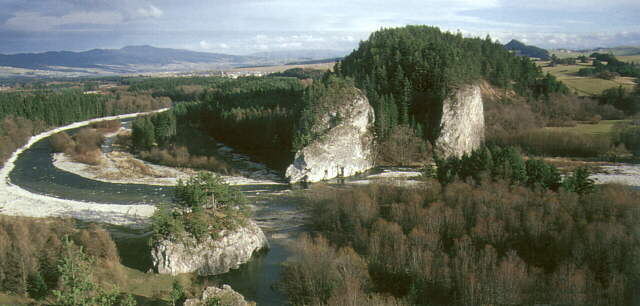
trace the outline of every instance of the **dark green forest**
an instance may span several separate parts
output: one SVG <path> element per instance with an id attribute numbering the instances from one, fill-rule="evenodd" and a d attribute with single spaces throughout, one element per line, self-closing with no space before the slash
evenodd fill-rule
<path id="1" fill-rule="evenodd" d="M 171 101 L 165 98 L 153 98 L 145 94 L 132 94 L 124 92 L 117 92 L 110 94 L 84 94 L 81 90 L 75 89 L 52 90 L 47 88 L 31 91 L 0 93 L 0 164 L 10 156 L 12 152 L 25 143 L 30 136 L 44 131 L 49 128 L 94 118 L 143 111 L 148 111 L 171 106 Z"/>
<path id="2" fill-rule="evenodd" d="M 441 103 L 456 87 L 485 80 L 499 88 L 512 89 L 518 94 L 530 100 L 547 99 L 554 93 L 568 93 L 568 88 L 549 74 L 543 75 L 540 69 L 529 58 L 516 56 L 489 38 L 465 38 L 459 33 L 442 32 L 437 27 L 421 26 L 408 26 L 401 28 L 385 29 L 375 32 L 352 53 L 337 65 L 335 69 L 338 74 L 354 78 L 357 86 L 365 91 L 376 113 L 376 128 L 379 137 L 386 138 L 396 125 L 411 125 L 417 130 L 423 130 L 428 139 L 436 138 L 441 108 Z"/>

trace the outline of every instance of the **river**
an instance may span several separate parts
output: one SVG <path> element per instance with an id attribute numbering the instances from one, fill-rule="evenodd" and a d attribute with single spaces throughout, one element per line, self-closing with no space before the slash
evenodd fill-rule
<path id="1" fill-rule="evenodd" d="M 282 267 L 281 263 L 290 255 L 286 242 L 303 230 L 303 217 L 299 209 L 299 198 L 289 190 L 289 185 L 281 184 L 269 184 L 267 185 L 246 185 L 238 186 L 250 200 L 254 213 L 254 219 L 267 235 L 271 248 L 266 252 L 255 255 L 250 262 L 231 272 L 210 278 L 216 281 L 230 285 L 249 300 L 255 301 L 260 305 L 281 305 L 285 303 L 285 296 L 275 289 Z M 48 137 L 38 141 L 19 155 L 9 176 L 10 182 L 32 193 L 68 200 L 96 203 L 129 205 L 154 204 L 171 201 L 174 188 L 169 186 L 158 186 L 138 184 L 120 184 L 93 180 L 59 169 L 53 165 L 53 156 Z M 150 235 L 149 229 L 136 229 L 120 226 L 107 226 L 118 246 L 122 263 L 126 266 L 143 271 L 148 271 L 152 267 L 148 242 Z M 235 167 L 246 167 L 236 170 L 265 172 L 248 158 L 232 152 L 229 148 L 220 146 Z M 76 129 L 66 131 L 71 134 L 76 133 Z M 107 151 L 111 149 L 107 146 L 102 149 Z M 122 120 L 126 125 L 129 120 Z"/>
<path id="2" fill-rule="evenodd" d="M 265 233 L 271 246 L 267 252 L 254 255 L 251 261 L 228 273 L 208 278 L 216 282 L 228 284 L 248 299 L 262 305 L 284 305 L 287 298 L 275 288 L 279 279 L 283 262 L 291 255 L 287 244 L 300 233 L 304 231 L 304 214 L 300 205 L 304 190 L 292 191 L 288 184 L 282 184 L 283 178 L 263 165 L 253 162 L 250 157 L 233 152 L 233 149 L 220 144 L 211 143 L 213 148 L 217 148 L 218 157 L 222 158 L 240 172 L 253 178 L 259 177 L 269 179 L 269 184 L 241 185 L 237 186 L 249 199 L 254 213 L 253 217 Z M 33 194 L 44 195 L 66 200 L 78 201 L 90 205 L 108 204 L 115 205 L 155 205 L 172 200 L 174 187 L 139 184 L 113 183 L 89 179 L 79 175 L 59 169 L 53 165 L 53 155 L 48 136 L 34 143 L 20 154 L 15 161 L 13 170 L 8 174 L 11 183 Z M 106 225 L 118 247 L 123 265 L 142 271 L 148 271 L 152 266 L 148 241 L 150 236 L 149 228 L 133 228 L 125 226 Z M 369 180 L 416 176 L 416 168 L 377 168 L 363 175 L 347 179 L 347 183 L 358 184 L 367 184 Z M 103 148 L 105 152 L 110 151 L 110 139 Z M 123 125 L 129 125 L 132 119 L 122 119 Z M 78 129 L 66 130 L 71 134 L 76 133 Z M 78 220 L 80 225 L 85 223 Z"/>

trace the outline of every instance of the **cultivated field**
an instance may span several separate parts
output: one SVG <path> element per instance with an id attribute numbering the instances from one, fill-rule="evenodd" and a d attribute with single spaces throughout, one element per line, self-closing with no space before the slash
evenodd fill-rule
<path id="1" fill-rule="evenodd" d="M 594 52 L 588 52 L 584 53 L 580 52 L 564 52 L 550 51 L 550 53 L 561 59 L 568 58 L 576 58 L 580 56 L 588 56 Z M 613 52 L 614 55 L 620 60 L 626 62 L 633 62 L 640 63 L 640 54 L 632 54 L 634 53 L 629 54 L 625 53 Z M 607 53 L 606 51 L 600 51 L 600 53 Z"/>
<path id="2" fill-rule="evenodd" d="M 628 89 L 632 89 L 635 85 L 634 78 L 626 77 L 618 77 L 613 80 L 607 80 L 595 77 L 583 77 L 576 75 L 579 69 L 592 67 L 590 62 L 588 63 L 578 63 L 575 65 L 557 65 L 554 67 L 548 67 L 548 61 L 540 61 L 536 63 L 542 67 L 543 71 L 551 74 L 566 84 L 571 90 L 575 91 L 582 96 L 588 96 L 601 94 L 605 90 L 614 87 L 622 86 Z"/>
<path id="3" fill-rule="evenodd" d="M 264 66 L 260 67 L 256 67 L 238 68 L 226 70 L 224 71 L 231 72 L 237 72 L 256 71 L 266 73 L 271 73 L 282 72 L 289 69 L 298 68 L 310 69 L 327 70 L 333 70 L 333 66 L 335 65 L 335 62 L 331 62 L 329 63 L 310 64 L 290 65 Z"/>
<path id="4" fill-rule="evenodd" d="M 633 62 L 639 64 L 640 64 L 640 55 L 630 55 L 628 56 L 617 56 L 618 59 L 622 61 L 629 62 Z"/>
<path id="5" fill-rule="evenodd" d="M 608 136 L 611 131 L 613 126 L 617 123 L 621 122 L 625 122 L 627 120 L 603 120 L 596 124 L 586 124 L 580 123 L 575 126 L 571 127 L 546 127 L 543 129 L 551 131 L 556 131 L 573 132 L 587 135 L 598 136 Z"/>

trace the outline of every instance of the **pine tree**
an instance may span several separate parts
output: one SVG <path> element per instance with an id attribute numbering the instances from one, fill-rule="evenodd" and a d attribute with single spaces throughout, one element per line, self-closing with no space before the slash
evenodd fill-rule
<path id="1" fill-rule="evenodd" d="M 90 257 L 83 252 L 81 247 L 78 247 L 66 236 L 63 242 L 63 253 L 58 266 L 58 270 L 60 274 L 60 290 L 54 290 L 53 294 L 55 297 L 55 305 L 66 306 L 88 305 L 92 302 L 91 294 L 98 288 L 92 280 L 91 269 L 93 263 Z"/>

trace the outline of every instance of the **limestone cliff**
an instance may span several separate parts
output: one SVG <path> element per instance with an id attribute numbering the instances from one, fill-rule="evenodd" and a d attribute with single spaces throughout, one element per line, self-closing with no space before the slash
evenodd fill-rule
<path id="1" fill-rule="evenodd" d="M 183 305 L 188 306 L 222 305 L 229 306 L 244 306 L 255 305 L 255 303 L 250 303 L 246 301 L 242 295 L 235 291 L 228 285 L 223 285 L 223 288 L 211 287 L 207 287 L 202 294 L 202 298 L 187 299 Z"/>
<path id="2" fill-rule="evenodd" d="M 291 183 L 304 181 L 315 182 L 327 179 L 350 176 L 369 169 L 373 166 L 373 147 L 374 137 L 372 133 L 374 121 L 374 112 L 367 99 L 359 90 L 356 97 L 323 114 L 312 129 L 316 131 L 323 131 L 321 136 L 297 152 L 293 162 L 287 169 L 285 175 Z"/>
<path id="3" fill-rule="evenodd" d="M 201 242 L 197 242 L 195 238 L 188 237 L 182 238 L 178 241 L 163 240 L 156 243 L 152 249 L 152 256 L 153 264 L 158 273 L 175 275 L 181 273 L 195 272 L 201 275 L 214 275 L 227 272 L 238 267 L 249 260 L 254 252 L 268 247 L 268 243 L 263 231 L 250 219 L 245 226 L 232 231 L 221 231 L 219 239 L 208 238 Z"/>
<path id="4" fill-rule="evenodd" d="M 480 87 L 476 85 L 467 85 L 457 90 L 449 97 L 443 101 L 442 117 L 440 127 L 440 133 L 435 142 L 435 147 L 436 151 L 441 157 L 456 156 L 461 156 L 472 151 L 482 145 L 484 138 L 484 117 L 482 97 Z"/>

